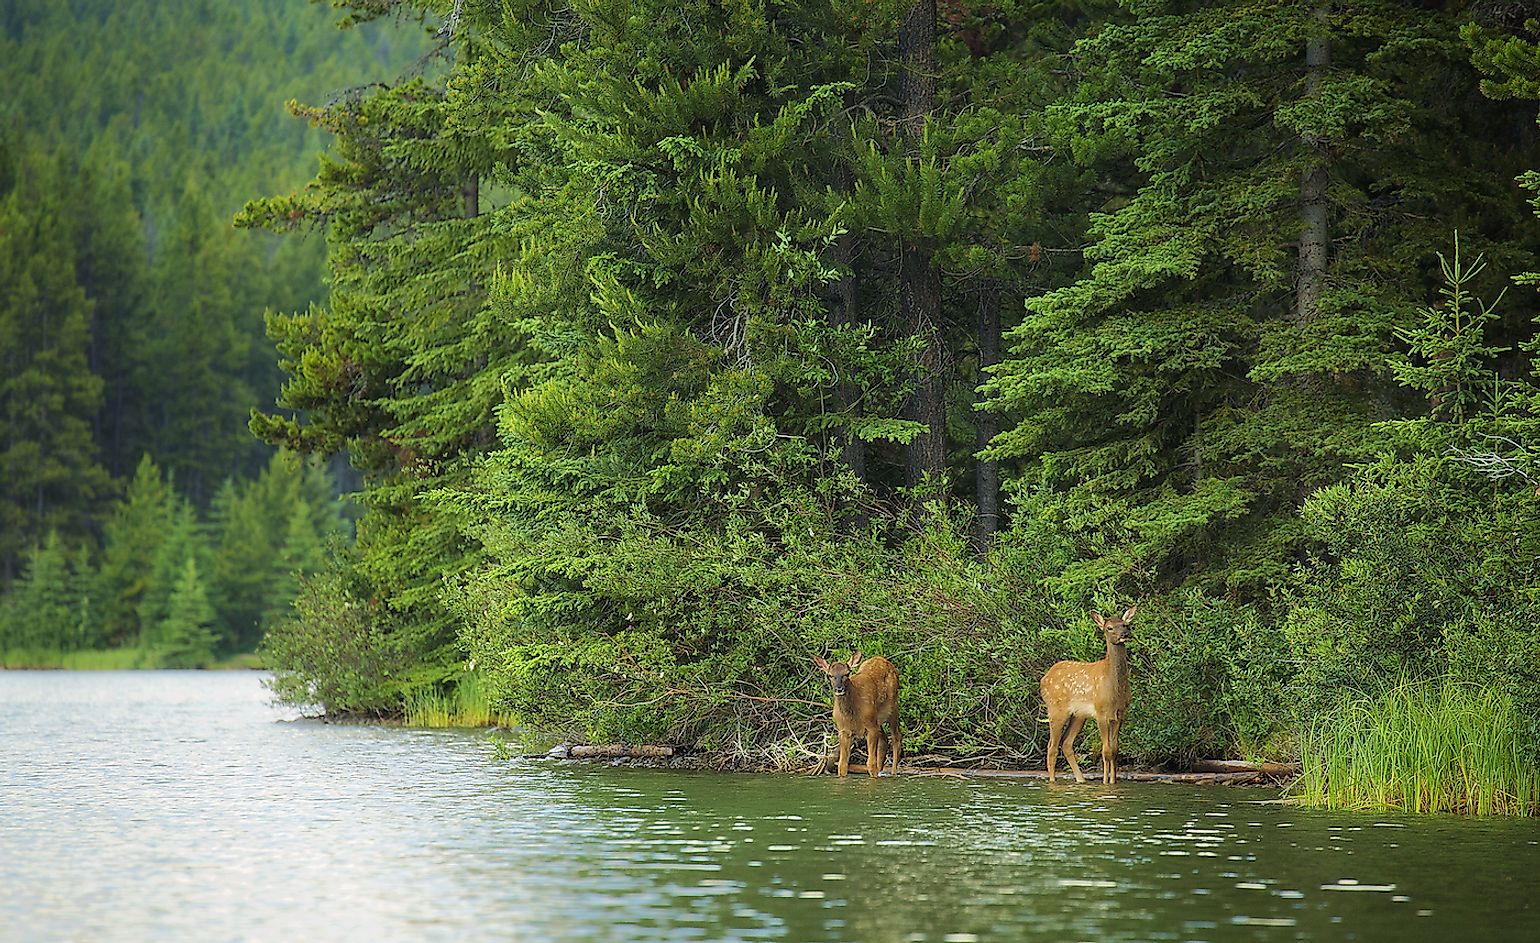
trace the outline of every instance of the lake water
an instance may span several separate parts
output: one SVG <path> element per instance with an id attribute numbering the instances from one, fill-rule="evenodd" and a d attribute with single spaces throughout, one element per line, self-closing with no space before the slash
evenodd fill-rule
<path id="1" fill-rule="evenodd" d="M 1540 824 L 1528 821 L 1324 814 L 1265 803 L 1271 791 L 1144 784 L 1103 787 L 911 777 L 881 779 L 692 773 L 546 761 L 498 760 L 480 734 L 322 724 L 272 706 L 257 674 L 181 672 L 0 672 L 0 940 L 199 940 L 328 941 L 507 939 L 528 941 L 777 940 L 793 941 L 1198 940 L 1534 940 Z"/>

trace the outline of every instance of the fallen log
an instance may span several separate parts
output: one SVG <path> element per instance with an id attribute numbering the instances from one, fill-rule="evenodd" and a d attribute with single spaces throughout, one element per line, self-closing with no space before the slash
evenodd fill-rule
<path id="1" fill-rule="evenodd" d="M 1293 775 L 1297 770 L 1285 764 L 1253 764 L 1243 761 L 1203 760 L 1191 770 L 1179 772 L 1119 771 L 1118 779 L 1133 782 L 1158 782 L 1182 784 L 1218 784 L 1231 785 L 1264 784 Z M 563 743 L 544 754 L 529 754 L 527 758 L 570 759 L 667 759 L 681 754 L 676 746 L 641 744 L 610 744 L 588 745 Z M 940 765 L 900 767 L 900 776 L 943 776 L 1027 780 L 1046 780 L 1046 770 L 977 768 Z M 1087 782 L 1101 784 L 1100 770 L 1086 769 Z M 850 773 L 865 775 L 867 768 L 864 763 L 851 762 Z M 1066 770 L 1060 770 L 1059 781 L 1073 783 L 1073 776 Z M 833 764 L 821 764 L 820 768 L 826 771 Z"/>
<path id="2" fill-rule="evenodd" d="M 604 745 L 572 745 L 560 754 L 561 758 L 583 759 L 588 758 L 666 758 L 674 756 L 675 748 L 671 746 L 652 745 L 606 744 Z M 558 755 L 554 749 L 550 755 Z"/>
<path id="3" fill-rule="evenodd" d="M 571 748 L 569 755 L 573 759 L 590 758 L 661 758 L 672 757 L 675 752 L 675 747 L 658 745 L 639 745 L 610 744 L 606 745 L 576 745 Z"/>
<path id="4" fill-rule="evenodd" d="M 1189 772 L 1167 773 L 1143 771 L 1119 771 L 1118 775 L 1119 781 L 1189 784 L 1214 784 L 1239 785 L 1264 783 L 1267 779 L 1261 771 Z M 900 776 L 924 776 L 931 775 L 1002 779 L 1047 780 L 1047 770 L 1011 770 L 950 767 L 900 767 Z M 1087 771 L 1086 776 L 1088 783 L 1101 781 L 1100 771 Z M 852 763 L 849 768 L 851 773 L 867 773 L 865 764 Z M 1073 776 L 1064 770 L 1059 772 L 1059 782 L 1074 783 Z"/>
<path id="5" fill-rule="evenodd" d="M 1217 759 L 1202 759 L 1194 762 L 1191 767 L 1192 772 L 1257 772 L 1272 778 L 1288 778 L 1299 775 L 1299 766 L 1295 763 L 1255 762 L 1243 760 Z"/>

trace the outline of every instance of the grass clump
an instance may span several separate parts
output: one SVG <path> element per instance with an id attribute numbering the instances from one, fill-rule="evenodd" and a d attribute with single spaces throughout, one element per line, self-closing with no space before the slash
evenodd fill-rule
<path id="1" fill-rule="evenodd" d="M 1290 792 L 1300 803 L 1333 809 L 1393 809 L 1419 813 L 1444 812 L 1480 815 L 1540 815 L 1540 775 L 1524 737 L 1526 727 L 1508 694 L 1471 683 L 1442 679 L 1402 682 L 1369 699 L 1345 699 L 1311 726 L 1301 744 L 1301 776 Z"/>
<path id="2" fill-rule="evenodd" d="M 144 668 L 148 666 L 149 654 L 143 649 L 135 647 L 114 649 L 65 651 L 40 648 L 15 648 L 0 652 L 0 667 L 7 669 L 99 670 L 120 670 Z"/>
<path id="3" fill-rule="evenodd" d="M 497 708 L 490 686 L 479 673 L 470 672 L 460 677 L 448 690 L 430 689 L 411 692 L 406 696 L 404 718 L 406 726 L 446 728 L 451 727 L 479 727 L 512 726 L 514 722 L 512 715 Z"/>

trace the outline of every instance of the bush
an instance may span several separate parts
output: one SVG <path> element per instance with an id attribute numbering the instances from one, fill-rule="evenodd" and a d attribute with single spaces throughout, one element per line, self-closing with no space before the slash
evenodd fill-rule
<path id="1" fill-rule="evenodd" d="M 1284 689 L 1296 668 L 1287 642 L 1274 626 L 1266 624 L 1255 609 L 1184 590 L 1167 601 L 1158 599 L 1142 604 L 1135 622 L 1132 675 L 1133 701 L 1120 746 L 1125 752 L 1148 760 L 1184 764 L 1199 758 L 1239 755 L 1259 759 L 1280 759 L 1291 755 L 1293 738 L 1284 703 Z"/>
<path id="2" fill-rule="evenodd" d="M 1039 748 L 1037 677 L 1050 662 L 1057 617 L 1042 594 L 1026 548 L 1003 545 L 982 562 L 975 560 L 960 522 L 937 521 L 888 543 L 883 533 L 842 534 L 835 516 L 813 496 L 786 490 L 769 519 L 738 510 L 720 528 L 678 528 L 634 508 L 605 537 L 573 527 L 563 532 L 505 532 L 488 545 L 503 564 L 472 576 L 453 595 L 469 651 L 522 723 L 558 735 L 597 741 L 666 740 L 718 751 L 745 763 L 784 765 L 821 751 L 829 732 L 827 690 L 811 656 L 885 655 L 898 665 L 903 682 L 902 714 L 907 750 L 977 756 L 1018 754 Z"/>
<path id="3" fill-rule="evenodd" d="M 378 626 L 380 615 L 371 604 L 354 593 L 349 573 L 343 565 L 336 564 L 322 573 L 302 578 L 292 614 L 268 632 L 260 652 L 275 673 L 269 685 L 280 701 L 301 706 L 317 706 L 331 713 L 389 714 L 398 711 L 402 699 L 401 682 L 406 675 L 407 655 Z"/>
<path id="4" fill-rule="evenodd" d="M 1501 693 L 1515 702 L 1527 752 L 1540 757 L 1540 669 L 1533 662 L 1540 632 L 1540 504 L 1530 492 L 1492 483 L 1446 458 L 1423 456 L 1405 461 L 1382 459 L 1351 482 L 1318 492 L 1305 507 L 1305 521 L 1324 549 L 1290 597 L 1285 632 L 1302 659 L 1295 704 L 1303 717 L 1313 718 L 1332 708 L 1343 691 L 1373 694 L 1407 674 L 1473 682 Z"/>

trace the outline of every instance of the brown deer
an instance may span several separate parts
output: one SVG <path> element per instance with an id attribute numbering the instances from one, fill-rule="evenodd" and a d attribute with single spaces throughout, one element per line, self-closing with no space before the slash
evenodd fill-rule
<path id="1" fill-rule="evenodd" d="M 863 661 L 861 653 L 856 651 L 848 663 L 831 663 L 815 655 L 812 661 L 827 675 L 833 694 L 833 717 L 839 736 L 838 775 L 847 777 L 852 741 L 855 736 L 865 736 L 868 755 L 867 770 L 870 777 L 877 778 L 884 764 L 885 742 L 883 724 L 891 730 L 892 769 L 896 775 L 902 751 L 902 738 L 898 721 L 899 698 L 899 679 L 897 670 L 886 658 L 875 656 Z"/>
<path id="2" fill-rule="evenodd" d="M 1078 783 L 1086 782 L 1072 747 L 1087 718 L 1095 718 L 1102 741 L 1102 775 L 1104 783 L 1116 783 L 1116 757 L 1119 735 L 1130 699 L 1126 642 L 1130 634 L 1129 624 L 1136 613 L 1136 607 L 1131 607 L 1120 617 L 1105 618 L 1098 612 L 1092 612 L 1093 618 L 1105 636 L 1107 656 L 1098 662 L 1059 661 L 1042 678 L 1040 690 L 1047 709 L 1050 735 L 1047 759 L 1048 781 L 1054 783 L 1056 761 L 1066 720 L 1069 732 L 1062 739 L 1062 750 Z"/>

